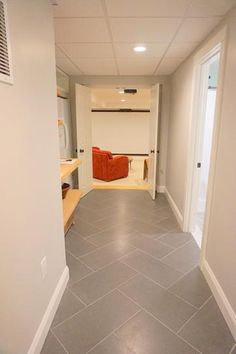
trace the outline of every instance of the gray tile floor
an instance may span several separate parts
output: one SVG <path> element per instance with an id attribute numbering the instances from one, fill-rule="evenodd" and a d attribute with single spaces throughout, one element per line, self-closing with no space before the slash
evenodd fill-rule
<path id="1" fill-rule="evenodd" d="M 164 195 L 159 195 L 154 203 L 146 191 L 103 190 L 95 190 L 82 199 L 77 211 L 75 224 L 66 236 L 66 252 L 67 262 L 70 272 L 70 279 L 42 350 L 42 354 L 189 354 L 197 353 L 208 354 L 227 354 L 236 352 L 233 338 L 199 268 L 199 249 L 190 234 L 182 233 Z"/>

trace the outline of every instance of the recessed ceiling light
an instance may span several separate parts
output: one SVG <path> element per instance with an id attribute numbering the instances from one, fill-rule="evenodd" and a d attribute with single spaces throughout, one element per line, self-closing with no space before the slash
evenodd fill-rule
<path id="1" fill-rule="evenodd" d="M 118 92 L 120 93 L 118 94 L 124 94 L 124 90 L 122 89 L 121 88 Z"/>
<path id="2" fill-rule="evenodd" d="M 142 52 L 146 51 L 146 47 L 144 46 L 136 46 L 135 48 L 134 46 L 134 51 L 137 52 Z"/>
<path id="3" fill-rule="evenodd" d="M 125 99 L 121 99 L 121 102 L 125 102 L 126 100 Z"/>

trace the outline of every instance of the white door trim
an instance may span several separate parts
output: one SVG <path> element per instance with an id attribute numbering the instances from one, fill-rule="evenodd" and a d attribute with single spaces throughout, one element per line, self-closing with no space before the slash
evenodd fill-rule
<path id="1" fill-rule="evenodd" d="M 186 188 L 185 203 L 183 219 L 183 230 L 189 232 L 191 228 L 192 213 L 193 211 L 192 206 L 193 204 L 192 199 L 194 191 L 194 174 L 196 161 L 195 160 L 197 144 L 198 123 L 199 117 L 199 112 L 204 112 L 203 107 L 199 107 L 200 98 L 204 94 L 201 89 L 200 83 L 201 67 L 203 63 L 207 61 L 213 56 L 220 52 L 219 74 L 215 113 L 214 128 L 212 139 L 211 164 L 210 166 L 208 183 L 207 200 L 205 214 L 205 221 L 203 233 L 201 252 L 201 266 L 205 257 L 205 255 L 209 225 L 213 192 L 215 172 L 216 157 L 220 128 L 221 106 L 223 91 L 223 83 L 225 55 L 225 49 L 226 27 L 224 27 L 218 34 L 207 43 L 194 58 L 194 76 L 192 90 L 193 93 L 192 98 L 192 108 L 191 117 L 192 115 L 190 130 L 188 147 L 189 154 L 188 158 L 187 173 Z"/>

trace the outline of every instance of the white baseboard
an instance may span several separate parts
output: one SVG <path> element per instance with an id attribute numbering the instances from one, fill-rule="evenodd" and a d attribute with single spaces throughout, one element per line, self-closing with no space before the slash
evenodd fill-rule
<path id="1" fill-rule="evenodd" d="M 165 186 L 157 186 L 157 192 L 160 193 L 165 193 Z"/>
<path id="2" fill-rule="evenodd" d="M 47 335 L 56 312 L 63 294 L 69 279 L 69 270 L 67 266 L 66 266 L 60 278 L 52 296 L 43 317 L 41 322 L 37 330 L 32 343 L 28 352 L 28 354 L 40 354 L 40 352 L 42 348 Z"/>
<path id="3" fill-rule="evenodd" d="M 182 230 L 183 228 L 183 216 L 177 206 L 170 194 L 167 188 L 165 186 L 165 193 L 167 197 L 169 203 L 173 212 L 174 213 L 177 220 Z"/>
<path id="4" fill-rule="evenodd" d="M 206 260 L 203 260 L 202 265 L 201 267 L 204 275 L 209 285 L 217 303 L 230 329 L 235 340 L 236 342 L 236 313 L 235 313 L 226 296 L 215 275 L 211 268 Z"/>

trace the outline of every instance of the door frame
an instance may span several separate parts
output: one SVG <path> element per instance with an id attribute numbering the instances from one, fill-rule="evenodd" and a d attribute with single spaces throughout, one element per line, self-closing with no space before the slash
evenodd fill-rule
<path id="1" fill-rule="evenodd" d="M 152 90 L 156 88 L 157 88 L 157 94 L 155 100 L 156 117 L 155 118 L 155 128 L 153 132 L 154 138 L 154 144 L 153 148 L 154 148 L 153 152 L 150 151 L 150 145 L 149 148 L 149 160 L 152 153 L 153 155 L 153 159 L 154 163 L 153 167 L 153 181 L 152 186 L 149 182 L 149 178 L 148 181 L 148 191 L 153 201 L 154 200 L 156 199 L 157 189 L 157 160 L 159 156 L 158 154 L 159 138 L 160 113 L 161 88 L 161 84 L 160 83 L 156 83 L 156 84 L 152 86 L 150 90 L 152 96 Z M 150 127 L 151 123 L 149 120 L 149 144 L 150 142 Z M 151 106 L 150 108 L 150 114 L 152 114 L 151 110 L 152 108 Z M 149 164 L 149 169 L 148 173 L 150 173 L 150 166 Z"/>
<path id="2" fill-rule="evenodd" d="M 183 219 L 183 231 L 191 232 L 194 208 L 194 198 L 197 192 L 196 172 L 197 154 L 198 144 L 199 140 L 200 128 L 204 118 L 205 108 L 204 100 L 202 100 L 206 91 L 201 79 L 203 65 L 212 57 L 218 53 L 220 53 L 219 65 L 219 72 L 214 121 L 212 140 L 211 156 L 210 163 L 208 181 L 204 224 L 202 236 L 201 255 L 201 267 L 205 258 L 208 233 L 209 233 L 209 224 L 211 212 L 215 175 L 215 171 L 219 136 L 221 120 L 221 110 L 223 94 L 223 84 L 225 61 L 225 42 L 227 30 L 225 26 L 217 35 L 210 40 L 194 58 L 194 72 L 192 88 L 192 101 L 191 120 L 188 147 L 188 158 L 187 171 L 186 188 L 185 203 Z"/>

